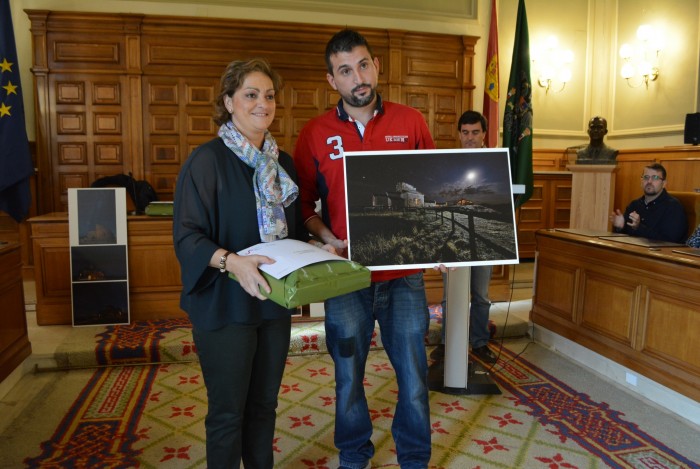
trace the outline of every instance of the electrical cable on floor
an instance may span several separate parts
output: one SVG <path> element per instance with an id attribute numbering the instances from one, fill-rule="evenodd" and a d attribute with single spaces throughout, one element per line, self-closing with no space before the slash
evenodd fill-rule
<path id="1" fill-rule="evenodd" d="M 510 295 L 507 303 L 508 303 L 506 310 L 506 315 L 503 327 L 503 331 L 500 338 L 499 343 L 498 351 L 496 355 L 496 363 L 491 364 L 486 370 L 487 374 L 493 371 L 497 371 L 504 368 L 501 364 L 498 369 L 496 366 L 501 356 L 504 344 L 505 337 L 505 333 L 508 323 L 514 290 L 515 278 L 515 272 L 516 268 L 514 266 L 510 286 Z M 531 328 L 530 340 L 526 343 L 525 347 L 512 358 L 504 363 L 508 363 L 513 361 L 522 355 L 529 346 L 534 343 L 534 323 L 530 322 Z"/>

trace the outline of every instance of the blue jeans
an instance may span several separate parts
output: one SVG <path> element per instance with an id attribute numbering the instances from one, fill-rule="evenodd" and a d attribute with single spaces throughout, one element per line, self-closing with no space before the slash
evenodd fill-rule
<path id="1" fill-rule="evenodd" d="M 488 296 L 488 290 L 492 272 L 492 266 L 488 265 L 471 267 L 470 284 L 471 299 L 470 310 L 469 342 L 473 348 L 477 348 L 487 345 L 490 338 L 490 333 L 488 327 L 491 302 Z M 444 342 L 447 319 L 446 289 L 444 289 L 442 304 L 443 317 L 442 332 L 442 341 Z M 446 286 L 445 277 L 443 273 L 443 285 Z"/>
<path id="2" fill-rule="evenodd" d="M 429 316 L 422 274 L 418 273 L 394 280 L 372 283 L 369 288 L 326 300 L 325 305 L 325 322 L 327 346 L 335 364 L 336 396 L 335 446 L 340 450 L 340 465 L 349 468 L 364 468 L 374 455 L 374 447 L 371 441 L 372 425 L 363 383 L 367 357 L 376 319 L 379 323 L 382 342 L 396 374 L 398 383 L 398 400 L 392 424 L 392 434 L 396 445 L 398 462 L 402 468 L 427 468 L 431 454 L 431 435 L 425 339 L 429 324 Z"/>

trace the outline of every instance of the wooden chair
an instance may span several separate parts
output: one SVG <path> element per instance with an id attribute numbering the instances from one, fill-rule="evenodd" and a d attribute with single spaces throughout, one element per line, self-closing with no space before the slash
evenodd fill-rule
<path id="1" fill-rule="evenodd" d="M 687 236 L 690 236 L 696 228 L 700 222 L 700 193 L 694 192 L 675 192 L 669 191 L 670 195 L 678 199 L 684 207 L 686 213 L 688 224 L 688 231 Z"/>

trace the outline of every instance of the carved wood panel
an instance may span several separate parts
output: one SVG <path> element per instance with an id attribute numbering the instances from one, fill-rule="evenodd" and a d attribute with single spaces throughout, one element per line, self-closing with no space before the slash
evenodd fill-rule
<path id="1" fill-rule="evenodd" d="M 278 97 L 276 118 L 270 129 L 281 148 L 292 154 L 298 134 L 307 121 L 336 104 L 338 97 L 325 80 L 324 50 L 327 39 L 341 27 L 246 20 L 28 10 L 33 38 L 33 68 L 37 106 L 37 163 L 39 170 L 39 213 L 65 210 L 67 188 L 89 186 L 95 179 L 107 175 L 132 172 L 137 179 L 145 178 L 153 185 L 162 200 L 171 200 L 179 167 L 195 147 L 215 136 L 216 128 L 211 118 L 220 75 L 229 61 L 260 56 L 267 58 L 284 79 L 284 87 Z M 381 29 L 362 29 L 380 62 L 380 91 L 386 99 L 413 105 L 423 113 L 439 148 L 456 147 L 455 123 L 461 111 L 472 106 L 474 45 L 479 38 Z"/>
<path id="2" fill-rule="evenodd" d="M 53 182 L 52 187 L 43 189 L 50 189 L 54 201 L 53 209 L 59 211 L 67 211 L 67 188 L 87 187 L 95 180 L 104 176 L 126 172 L 129 166 L 125 160 L 126 143 L 130 134 L 125 125 L 129 118 L 129 105 L 122 100 L 126 83 L 123 77 L 117 76 L 110 77 L 94 74 L 69 74 L 57 73 L 49 77 L 48 84 L 49 100 L 52 112 L 47 116 L 52 136 L 46 149 L 51 160 L 51 164 L 46 166 L 52 169 L 50 176 Z"/>
<path id="3" fill-rule="evenodd" d="M 535 236 L 536 230 L 550 228 L 568 228 L 570 220 L 571 200 L 571 175 L 567 173 L 540 173 L 534 175 L 533 193 L 530 199 L 518 209 L 516 217 L 519 254 L 519 258 L 534 258 L 536 249 Z"/>

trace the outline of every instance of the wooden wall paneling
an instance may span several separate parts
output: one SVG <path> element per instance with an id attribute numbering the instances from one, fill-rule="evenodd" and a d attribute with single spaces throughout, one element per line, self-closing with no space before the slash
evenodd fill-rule
<path id="1" fill-rule="evenodd" d="M 323 113 L 330 109 L 334 108 L 340 98 L 340 94 L 333 90 L 324 78 L 319 77 L 312 80 L 288 82 L 284 88 L 285 104 L 277 112 L 282 115 L 284 126 L 284 134 L 280 136 L 275 135 L 278 141 L 280 148 L 293 155 L 297 139 L 302 129 L 307 122 L 318 115 Z"/>
<path id="2" fill-rule="evenodd" d="M 116 174 L 127 173 L 131 170 L 131 162 L 126 153 L 130 150 L 130 129 L 128 125 L 130 114 L 128 83 L 126 77 L 89 74 L 55 74 L 49 76 L 50 97 L 53 110 L 49 122 L 56 135 L 49 149 L 50 154 L 55 155 L 50 165 L 52 169 L 52 179 L 58 183 L 53 186 L 53 211 L 67 211 L 67 189 L 74 187 L 88 187 L 93 181 L 102 177 Z"/>
<path id="3" fill-rule="evenodd" d="M 568 163 L 566 152 L 558 149 L 533 149 L 533 171 L 538 172 L 550 172 L 567 171 L 566 167 Z"/>
<path id="4" fill-rule="evenodd" d="M 473 105 L 473 96 L 476 86 L 473 79 L 474 75 L 475 49 L 478 38 L 470 36 L 462 36 L 462 46 L 465 59 L 462 63 L 461 81 L 460 86 L 462 92 L 461 101 L 465 107 L 468 103 L 471 108 Z"/>
<path id="5" fill-rule="evenodd" d="M 700 189 L 700 155 L 699 157 L 687 159 L 669 158 L 668 159 L 661 157 L 657 160 L 663 165 L 667 171 L 667 190 L 674 191 L 692 191 L 696 189 Z"/>
<path id="6" fill-rule="evenodd" d="M 618 155 L 616 178 L 615 182 L 614 209 L 619 209 L 623 211 L 632 200 L 641 197 L 643 193 L 640 184 L 640 178 L 643 173 L 643 168 L 648 165 L 654 162 L 647 153 L 635 157 L 629 156 L 621 159 Z"/>
<path id="7" fill-rule="evenodd" d="M 143 118 L 143 169 L 145 174 L 158 194 L 160 200 L 171 200 L 177 174 L 181 165 L 189 153 L 189 149 L 184 138 L 179 134 L 185 118 L 181 103 L 184 92 L 180 92 L 180 79 L 176 77 L 142 77 Z"/>
<path id="8" fill-rule="evenodd" d="M 550 196 L 552 201 L 550 214 L 551 228 L 568 228 L 570 223 L 571 200 L 572 190 L 572 183 L 571 178 L 566 175 L 562 175 L 559 177 L 553 178 L 551 182 Z"/>
<path id="9" fill-rule="evenodd" d="M 421 111 L 425 117 L 437 148 L 452 148 L 459 147 L 456 128 L 457 121 L 462 112 L 473 107 L 473 77 L 471 73 L 473 66 L 475 37 L 467 41 L 457 37 L 412 33 L 401 36 L 402 53 L 393 56 L 392 66 L 401 65 L 400 78 L 403 84 L 400 96 L 398 100 Z M 467 89 L 466 94 L 454 91 Z M 434 54 L 436 49 L 442 52 L 438 55 Z"/>
<path id="10" fill-rule="evenodd" d="M 519 254 L 519 258 L 529 258 L 534 257 L 536 247 L 535 242 L 535 232 L 539 229 L 546 227 L 548 218 L 544 200 L 547 189 L 545 181 L 539 178 L 533 181 L 533 191 L 530 199 L 517 209 L 517 231 Z"/>
<path id="11" fill-rule="evenodd" d="M 127 94 L 123 99 L 132 111 L 129 114 L 128 124 L 129 138 L 125 150 L 126 154 L 125 167 L 137 180 L 145 179 L 144 168 L 140 163 L 143 159 L 144 146 L 143 141 L 142 99 L 141 53 L 140 22 L 131 21 L 125 27 L 126 90 Z"/>
<path id="12" fill-rule="evenodd" d="M 317 25 L 225 19 L 26 10 L 32 24 L 37 125 L 40 213 L 65 210 L 67 187 L 88 187 L 98 176 L 132 172 L 137 179 L 148 179 L 163 200 L 171 200 L 179 167 L 195 147 L 217 134 L 211 118 L 220 75 L 229 61 L 260 56 L 267 58 L 283 78 L 285 84 L 278 101 L 279 109 L 271 130 L 285 151 L 292 153 L 300 129 L 307 120 L 334 106 L 338 97 L 325 80 L 325 41 L 341 27 Z M 472 105 L 474 45 L 479 38 L 381 29 L 362 29 L 380 62 L 380 89 L 388 99 L 405 103 L 408 98 L 421 108 L 440 147 L 453 147 L 457 141 L 446 133 L 461 111 Z"/>
<path id="13" fill-rule="evenodd" d="M 519 257 L 525 259 L 534 258 L 536 249 L 535 238 L 536 231 L 540 229 L 565 228 L 569 227 L 571 205 L 571 174 L 567 172 L 543 172 L 534 174 L 533 185 L 533 193 L 530 199 L 516 210 L 516 217 Z"/>
<path id="14" fill-rule="evenodd" d="M 144 144 L 143 159 L 144 173 L 157 192 L 160 200 L 172 200 L 177 176 L 181 165 L 186 159 L 194 148 L 211 139 L 216 133 L 216 127 L 212 119 L 213 113 L 212 103 L 217 93 L 218 79 L 213 77 L 206 78 L 184 77 L 156 77 L 143 77 L 143 139 Z"/>
<path id="15" fill-rule="evenodd" d="M 642 191 L 639 179 L 643 172 L 644 167 L 655 162 L 661 163 L 667 169 L 667 190 L 676 191 L 693 191 L 700 186 L 700 146 L 685 146 L 643 149 L 620 150 L 617 160 L 618 169 L 616 178 L 615 201 L 615 207 L 623 210 L 633 199 L 641 197 Z"/>

